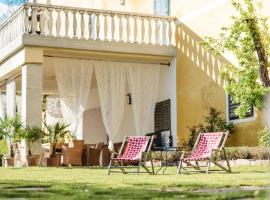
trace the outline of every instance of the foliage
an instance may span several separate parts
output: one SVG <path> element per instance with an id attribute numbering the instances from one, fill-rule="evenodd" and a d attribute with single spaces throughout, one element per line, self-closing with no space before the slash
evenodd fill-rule
<path id="1" fill-rule="evenodd" d="M 188 142 L 183 146 L 186 146 L 191 150 L 193 147 L 200 132 L 216 132 L 223 131 L 221 132 L 229 131 L 231 134 L 233 130 L 233 125 L 230 121 L 229 123 L 224 119 L 220 116 L 222 112 L 217 111 L 215 108 L 210 107 L 209 110 L 209 115 L 207 116 L 203 116 L 203 123 L 199 124 L 200 125 L 193 126 L 188 128 L 190 133 L 189 139 Z"/>
<path id="2" fill-rule="evenodd" d="M 23 130 L 24 125 L 23 124 L 20 120 L 20 118 L 17 114 L 15 117 L 9 117 L 6 115 L 2 118 L 0 118 L 0 136 L 5 139 L 9 141 L 10 145 L 10 151 L 9 153 L 12 158 L 14 156 L 13 143 L 14 142 L 18 142 L 20 139 L 20 135 Z"/>
<path id="3" fill-rule="evenodd" d="M 232 4 L 239 14 L 231 17 L 232 23 L 230 26 L 222 28 L 220 32 L 219 37 L 215 38 L 211 37 L 206 37 L 206 42 L 201 43 L 204 47 L 220 55 L 220 54 L 228 52 L 234 55 L 238 61 L 236 66 L 231 64 L 223 66 L 222 77 L 227 80 L 227 91 L 231 96 L 233 101 L 241 105 L 236 109 L 235 113 L 241 117 L 239 118 L 244 118 L 246 113 L 254 106 L 259 109 L 263 109 L 264 99 L 265 95 L 269 92 L 270 81 L 268 72 L 269 66 L 268 60 L 270 53 L 270 38 L 269 29 L 267 23 L 267 18 L 260 15 L 258 11 L 261 6 L 255 6 L 254 0 L 244 0 L 243 4 L 236 0 L 232 0 Z"/>
<path id="4" fill-rule="evenodd" d="M 258 135 L 259 145 L 260 147 L 264 147 L 265 148 L 270 147 L 270 131 L 267 127 L 263 128 L 265 129 L 259 130 Z"/>
<path id="5" fill-rule="evenodd" d="M 50 142 L 52 146 L 52 150 L 51 157 L 55 157 L 56 153 L 56 144 L 64 140 L 65 136 L 67 136 L 71 133 L 66 129 L 70 126 L 68 125 L 57 122 L 56 124 L 52 125 L 46 125 L 48 124 L 44 123 L 46 130 L 45 136 L 47 136 L 49 141 Z"/>
<path id="6" fill-rule="evenodd" d="M 250 147 L 225 147 L 228 159 L 232 160 L 241 159 L 246 159 L 263 160 L 268 160 L 270 157 L 270 149 L 268 148 Z"/>
<path id="7" fill-rule="evenodd" d="M 44 136 L 44 132 L 38 127 L 36 127 L 26 126 L 24 130 L 19 134 L 19 138 L 21 139 L 25 139 L 28 150 L 28 154 L 31 155 L 32 155 L 31 148 L 32 143 L 37 142 L 39 142 L 42 138 Z"/>
<path id="8" fill-rule="evenodd" d="M 7 145 L 6 140 L 2 139 L 4 140 L 0 140 L 0 155 L 2 155 L 8 153 L 8 149 Z"/>

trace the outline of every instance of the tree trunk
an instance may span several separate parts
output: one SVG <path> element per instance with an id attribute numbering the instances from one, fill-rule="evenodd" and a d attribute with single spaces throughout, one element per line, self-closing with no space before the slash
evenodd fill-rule
<path id="1" fill-rule="evenodd" d="M 259 62 L 258 70 L 259 76 L 261 82 L 264 87 L 270 87 L 270 82 L 268 68 L 268 58 L 262 40 L 257 24 L 257 20 L 253 18 L 250 18 L 246 20 L 247 23 L 250 31 L 252 35 L 254 46 L 257 53 L 258 58 Z"/>

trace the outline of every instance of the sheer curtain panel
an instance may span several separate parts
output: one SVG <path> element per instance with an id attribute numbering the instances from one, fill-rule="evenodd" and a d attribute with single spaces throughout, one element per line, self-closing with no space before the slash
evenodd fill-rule
<path id="1" fill-rule="evenodd" d="M 83 113 L 85 109 L 90 89 L 91 80 L 93 68 L 92 62 L 88 60 L 74 59 L 59 58 L 55 58 L 54 62 L 56 78 L 60 97 L 61 109 L 63 114 L 63 118 L 65 123 L 70 124 L 69 130 L 76 134 L 77 139 L 83 139 L 82 131 L 80 127 L 82 124 Z"/>
<path id="2" fill-rule="evenodd" d="M 157 96 L 160 70 L 160 65 L 150 64 L 130 64 L 128 72 L 128 81 L 131 92 L 132 100 L 133 113 L 135 122 L 136 134 L 139 135 L 144 135 L 147 133 L 154 131 L 154 113 Z"/>
<path id="3" fill-rule="evenodd" d="M 95 70 L 101 106 L 102 118 L 105 128 L 109 138 L 109 149 L 113 151 L 113 143 L 116 135 L 117 135 L 120 126 L 123 119 L 125 103 L 125 96 L 126 74 L 126 70 L 127 68 L 124 63 L 118 62 L 96 62 L 95 65 Z"/>

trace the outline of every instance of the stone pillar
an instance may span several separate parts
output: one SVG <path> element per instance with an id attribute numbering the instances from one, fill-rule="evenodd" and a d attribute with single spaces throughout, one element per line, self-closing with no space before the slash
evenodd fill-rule
<path id="1" fill-rule="evenodd" d="M 22 103 L 21 114 L 22 122 L 23 122 L 28 125 L 32 126 L 39 127 L 41 128 L 42 122 L 42 101 L 43 79 L 43 71 L 42 64 L 27 64 L 22 67 Z M 37 144 L 39 143 L 33 145 L 32 152 L 33 155 L 40 155 L 42 152 L 41 143 Z"/>
<path id="2" fill-rule="evenodd" d="M 8 117 L 14 117 L 16 114 L 16 84 L 15 80 L 8 80 L 6 86 L 6 113 Z M 12 142 L 11 138 L 7 137 L 6 141 L 7 143 L 9 153 L 11 150 L 11 142 Z"/>
<path id="3" fill-rule="evenodd" d="M 12 117 L 14 117 L 16 114 L 16 84 L 15 80 L 10 80 L 7 82 L 6 89 L 6 112 L 7 116 Z"/>

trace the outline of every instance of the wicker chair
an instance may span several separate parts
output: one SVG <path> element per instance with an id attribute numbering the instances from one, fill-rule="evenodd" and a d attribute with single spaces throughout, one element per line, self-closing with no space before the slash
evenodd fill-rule
<path id="1" fill-rule="evenodd" d="M 100 143 L 98 143 L 94 145 L 95 146 L 89 148 L 89 165 L 92 166 L 100 166 L 100 159 L 101 151 L 103 147 L 104 143 L 102 142 Z"/>
<path id="2" fill-rule="evenodd" d="M 82 156 L 84 145 L 84 140 L 73 140 L 73 147 L 69 147 L 65 146 L 62 147 L 62 165 L 65 165 L 70 166 L 68 165 L 77 166 L 82 166 Z"/>

